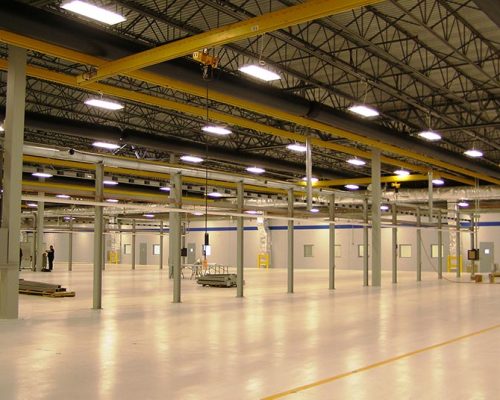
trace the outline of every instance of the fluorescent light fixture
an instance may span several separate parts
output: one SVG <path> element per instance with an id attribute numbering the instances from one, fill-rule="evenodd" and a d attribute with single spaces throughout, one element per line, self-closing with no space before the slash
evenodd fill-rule
<path id="1" fill-rule="evenodd" d="M 287 149 L 298 152 L 306 152 L 307 149 L 306 146 L 298 143 L 295 143 L 287 145 Z"/>
<path id="2" fill-rule="evenodd" d="M 5 130 L 3 124 L 0 124 L 0 132 L 3 132 Z"/>
<path id="3" fill-rule="evenodd" d="M 279 80 L 280 76 L 276 73 L 265 68 L 261 66 L 255 65 L 247 65 L 238 69 L 242 72 L 258 79 L 266 81 L 270 81 Z"/>
<path id="4" fill-rule="evenodd" d="M 314 185 L 314 183 L 318 182 L 319 179 L 315 177 L 311 177 L 311 183 L 313 183 Z M 307 182 L 307 177 L 303 177 L 302 180 L 302 181 Z"/>
<path id="5" fill-rule="evenodd" d="M 127 20 L 121 15 L 97 6 L 78 0 L 72 0 L 61 5 L 62 8 L 67 10 L 84 16 L 104 23 L 109 25 L 113 25 Z"/>
<path id="6" fill-rule="evenodd" d="M 373 108 L 369 107 L 365 105 L 354 105 L 348 108 L 348 109 L 352 112 L 357 114 L 363 117 L 374 117 L 379 115 L 379 112 Z"/>
<path id="7" fill-rule="evenodd" d="M 171 188 L 167 186 L 163 186 L 159 188 L 161 191 L 170 192 L 171 190 Z"/>
<path id="8" fill-rule="evenodd" d="M 352 165 L 358 166 L 362 166 L 366 164 L 367 163 L 363 160 L 355 158 L 350 158 L 352 159 L 348 159 L 347 162 L 348 163 Z"/>
<path id="9" fill-rule="evenodd" d="M 476 158 L 484 156 L 482 155 L 484 154 L 480 151 L 475 149 L 472 149 L 465 151 L 464 154 L 469 157 Z"/>
<path id="10" fill-rule="evenodd" d="M 25 147 L 33 149 L 41 150 L 45 151 L 58 152 L 61 151 L 58 149 L 46 147 L 37 146 L 33 145 L 25 145 Z"/>
<path id="11" fill-rule="evenodd" d="M 344 186 L 346 189 L 353 190 L 358 190 L 359 188 L 359 186 L 354 184 L 347 184 Z"/>
<path id="12" fill-rule="evenodd" d="M 320 210 L 317 208 L 311 208 L 310 212 L 313 213 L 318 213 Z"/>
<path id="13" fill-rule="evenodd" d="M 202 212 L 193 212 L 190 214 L 197 216 L 201 216 L 205 214 Z"/>
<path id="14" fill-rule="evenodd" d="M 97 141 L 93 143 L 94 148 L 95 147 L 112 150 L 116 150 L 116 149 L 120 148 L 120 145 L 116 145 L 118 144 L 103 142 Z"/>
<path id="15" fill-rule="evenodd" d="M 28 203 L 26 204 L 28 207 L 35 208 L 38 206 L 37 203 Z"/>
<path id="16" fill-rule="evenodd" d="M 35 172 L 31 174 L 33 175 L 31 176 L 42 178 L 49 178 L 53 177 L 53 175 L 49 173 L 41 172 Z"/>
<path id="17" fill-rule="evenodd" d="M 468 207 L 469 205 L 469 203 L 465 201 L 461 201 L 456 204 L 460 207 Z"/>
<path id="18" fill-rule="evenodd" d="M 251 215 L 261 215 L 263 214 L 262 211 L 252 210 L 248 210 L 244 212 Z"/>
<path id="19" fill-rule="evenodd" d="M 432 182 L 435 185 L 444 185 L 445 181 L 444 183 L 444 180 L 440 179 L 433 179 Z"/>
<path id="20" fill-rule="evenodd" d="M 119 110 L 125 108 L 122 104 L 112 101 L 101 99 L 97 99 L 93 98 L 95 99 L 89 99 L 85 101 L 86 106 L 87 105 L 114 111 Z"/>
<path id="21" fill-rule="evenodd" d="M 389 206 L 387 205 L 381 205 L 380 208 L 381 211 L 387 211 L 389 210 Z"/>
<path id="22" fill-rule="evenodd" d="M 256 174 L 260 174 L 265 172 L 265 169 L 257 167 L 249 167 L 245 169 L 247 170 L 245 171 Z"/>
<path id="23" fill-rule="evenodd" d="M 145 217 L 148 218 L 154 218 L 154 216 L 156 215 L 147 213 L 142 215 Z"/>
<path id="24" fill-rule="evenodd" d="M 211 125 L 207 125 L 207 126 L 202 127 L 202 131 L 218 135 L 228 135 L 232 133 L 232 131 L 222 126 Z"/>
<path id="25" fill-rule="evenodd" d="M 181 160 L 187 162 L 198 163 L 203 162 L 203 159 L 199 157 L 187 155 L 184 155 L 180 157 Z"/>
<path id="26" fill-rule="evenodd" d="M 397 169 L 399 170 L 395 170 L 394 173 L 399 176 L 402 177 L 408 176 L 410 173 L 409 171 L 402 169 Z"/>
<path id="27" fill-rule="evenodd" d="M 55 196 L 56 198 L 65 199 L 70 199 L 70 196 L 65 194 L 59 194 Z"/>
<path id="28" fill-rule="evenodd" d="M 441 135 L 440 134 L 433 131 L 427 130 L 429 131 L 423 131 L 419 133 L 418 132 L 418 136 L 427 140 L 432 141 L 436 141 L 441 139 Z"/>
<path id="29" fill-rule="evenodd" d="M 107 201 L 105 202 L 112 203 L 117 203 L 120 201 L 117 199 L 110 198 L 105 200 Z"/>
<path id="30" fill-rule="evenodd" d="M 108 180 L 104 180 L 103 183 L 104 185 L 108 185 L 112 186 L 120 184 L 118 182 L 113 180 L 107 179 Z"/>
<path id="31" fill-rule="evenodd" d="M 222 194 L 218 192 L 211 192 L 207 194 L 207 196 L 215 198 L 219 198 L 222 197 Z"/>
<path id="32" fill-rule="evenodd" d="M 67 216 L 66 215 L 63 219 L 67 221 L 71 220 L 75 220 L 75 218 L 73 217 Z"/>

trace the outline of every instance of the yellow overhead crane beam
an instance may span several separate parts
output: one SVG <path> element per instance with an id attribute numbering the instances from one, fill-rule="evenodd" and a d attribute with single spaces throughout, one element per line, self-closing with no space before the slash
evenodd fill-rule
<path id="1" fill-rule="evenodd" d="M 214 100 L 244 108 L 259 113 L 323 131 L 389 152 L 431 164 L 464 175 L 487 181 L 496 184 L 500 184 L 500 180 L 425 156 L 387 144 L 304 118 L 285 113 L 279 110 L 266 107 L 217 92 L 212 90 L 209 97 Z M 102 65 L 105 60 L 60 47 L 5 31 L 0 30 L 0 41 L 9 44 L 39 52 L 74 62 L 93 65 Z M 130 100 L 187 113 L 193 115 L 206 117 L 206 110 L 193 106 L 106 85 L 94 83 L 88 85 L 87 89 Z M 299 142 L 305 142 L 305 136 L 271 127 L 241 118 L 214 111 L 209 111 L 209 118 L 251 129 Z M 198 96 L 206 96 L 206 89 L 196 85 L 180 82 L 173 79 L 146 72 L 137 71 L 127 75 L 133 78 L 157 85 L 170 88 Z M 27 75 L 73 87 L 78 87 L 73 76 L 66 75 L 37 67 L 27 66 Z M 370 159 L 372 154 L 369 152 L 313 138 L 311 143 L 316 146 Z M 382 156 L 381 162 L 413 170 L 419 172 L 427 173 L 430 169 Z M 460 182 L 469 185 L 475 185 L 475 181 L 470 179 L 442 172 L 441 177 Z M 8 69 L 6 60 L 0 60 L 0 69 Z"/>
<path id="2" fill-rule="evenodd" d="M 314 187 L 341 186 L 348 184 L 352 184 L 367 185 L 371 183 L 372 179 L 370 178 L 354 178 L 350 179 L 339 179 L 319 181 L 313 184 Z M 387 176 L 381 177 L 381 183 L 388 183 L 397 182 L 401 183 L 403 182 L 418 181 L 427 181 L 429 177 L 426 175 L 414 174 L 416 175 L 400 176 Z M 436 178 L 436 176 L 433 177 Z"/>
<path id="3" fill-rule="evenodd" d="M 191 54 L 202 49 L 215 47 L 257 36 L 280 29 L 300 24 L 357 8 L 382 2 L 382 0 L 310 0 L 303 3 L 242 21 L 224 26 L 199 34 L 182 39 L 116 60 L 108 62 L 100 66 L 94 74 L 83 74 L 77 77 L 77 82 L 83 85 L 117 75 L 140 69 L 163 62 Z"/>

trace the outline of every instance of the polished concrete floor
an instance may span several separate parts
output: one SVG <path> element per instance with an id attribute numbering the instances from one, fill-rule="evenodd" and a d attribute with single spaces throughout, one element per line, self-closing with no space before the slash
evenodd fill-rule
<path id="1" fill-rule="evenodd" d="M 183 304 L 172 304 L 172 284 L 166 272 L 152 267 L 134 270 L 113 266 L 104 273 L 103 310 L 92 310 L 92 270 L 87 266 L 70 273 L 59 268 L 51 274 L 22 272 L 22 278 L 57 283 L 77 292 L 77 297 L 56 299 L 22 295 L 20 299 L 20 320 L 0 320 L 0 399 L 160 399 L 165 400 L 220 399 L 500 399 L 500 285 L 439 281 L 432 273 L 424 273 L 422 283 L 415 282 L 415 273 L 401 273 L 399 285 L 390 284 L 390 274 L 385 274 L 382 288 L 362 287 L 360 272 L 338 270 L 336 291 L 327 290 L 327 270 L 296 270 L 295 294 L 286 294 L 286 270 L 248 270 L 246 276 L 245 299 L 235 298 L 235 290 L 202 287 L 187 279 L 183 280 Z"/>

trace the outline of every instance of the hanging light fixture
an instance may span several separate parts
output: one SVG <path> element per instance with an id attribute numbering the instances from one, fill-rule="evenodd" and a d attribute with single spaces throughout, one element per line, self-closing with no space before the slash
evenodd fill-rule
<path id="1" fill-rule="evenodd" d="M 108 25 L 113 25 L 122 22 L 126 21 L 126 18 L 119 14 L 83 1 L 77 0 L 74 0 L 63 3 L 60 7 L 67 10 L 104 23 Z"/>
<path id="2" fill-rule="evenodd" d="M 375 117 L 379 115 L 379 112 L 374 108 L 366 105 L 366 101 L 368 90 L 368 81 L 365 81 L 365 92 L 363 102 L 362 104 L 356 104 L 349 107 L 348 110 L 356 114 L 366 118 Z"/>
<path id="3" fill-rule="evenodd" d="M 121 104 L 113 101 L 100 98 L 90 98 L 92 99 L 87 99 L 84 103 L 87 105 L 104 109 L 114 111 L 116 111 L 124 108 L 125 107 Z"/>
<path id="4" fill-rule="evenodd" d="M 347 184 L 344 186 L 346 189 L 353 190 L 358 190 L 359 188 L 359 186 L 354 184 Z"/>
<path id="5" fill-rule="evenodd" d="M 287 144 L 287 149 L 298 152 L 306 152 L 307 148 L 305 145 L 298 143 Z"/>
<path id="6" fill-rule="evenodd" d="M 347 162 L 348 163 L 352 165 L 358 166 L 362 166 L 366 164 L 367 163 L 363 160 L 359 159 L 355 157 L 355 158 L 348 159 Z"/>
<path id="7" fill-rule="evenodd" d="M 231 134 L 232 132 L 231 130 L 225 127 L 216 125 L 206 125 L 202 127 L 202 131 L 207 132 L 205 133 L 210 133 L 223 136 Z"/>
<path id="8" fill-rule="evenodd" d="M 258 64 L 251 64 L 245 65 L 239 68 L 239 71 L 258 79 L 268 82 L 269 81 L 279 80 L 280 76 L 276 73 L 272 71 L 267 68 L 265 63 L 262 59 L 263 47 L 262 40 L 263 42 L 263 35 L 261 35 L 259 39 L 260 46 L 259 59 Z"/>
<path id="9" fill-rule="evenodd" d="M 469 203 L 463 200 L 462 200 L 456 204 L 460 207 L 463 207 L 464 208 L 469 206 Z"/>
<path id="10" fill-rule="evenodd" d="M 184 155 L 180 157 L 180 160 L 187 162 L 196 163 L 200 163 L 204 161 L 203 158 L 202 158 L 195 156 L 188 155 Z"/>
<path id="11" fill-rule="evenodd" d="M 32 176 L 40 178 L 49 178 L 53 177 L 53 175 L 49 173 L 39 171 L 37 172 L 32 173 Z"/>
<path id="12" fill-rule="evenodd" d="M 474 158 L 478 158 L 483 156 L 483 153 L 479 150 L 472 148 L 474 149 L 471 149 L 464 151 L 464 155 Z"/>
<path id="13" fill-rule="evenodd" d="M 428 117 L 428 130 L 425 130 L 418 133 L 418 136 L 429 141 L 436 141 L 441 140 L 441 135 L 431 129 L 431 114 L 429 110 Z"/>
<path id="14" fill-rule="evenodd" d="M 265 172 L 265 169 L 257 167 L 253 166 L 255 167 L 250 167 L 246 168 L 246 171 L 252 173 L 257 174 L 261 174 Z"/>
<path id="15" fill-rule="evenodd" d="M 432 182 L 434 185 L 440 186 L 445 184 L 443 183 L 445 183 L 443 179 L 437 178 L 435 179 L 433 179 Z"/>
<path id="16" fill-rule="evenodd" d="M 113 143 L 97 141 L 95 142 L 93 142 L 93 146 L 96 147 L 111 150 L 115 150 L 121 147 L 120 146 L 120 145 Z"/>
<path id="17" fill-rule="evenodd" d="M 410 172 L 404 169 L 399 169 L 394 171 L 395 174 L 401 177 L 405 177 L 411 174 L 410 173 Z"/>

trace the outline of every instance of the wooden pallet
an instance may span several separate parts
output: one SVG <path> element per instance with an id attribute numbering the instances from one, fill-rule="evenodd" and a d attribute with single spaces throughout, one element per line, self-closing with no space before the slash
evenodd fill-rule
<path id="1" fill-rule="evenodd" d="M 44 283 L 44 282 L 27 281 L 23 279 L 19 279 L 19 294 L 33 295 L 56 298 L 59 297 L 75 297 L 76 293 L 74 292 L 69 292 L 64 288 L 57 284 Z"/>

